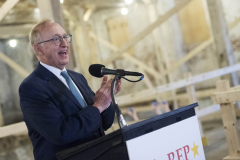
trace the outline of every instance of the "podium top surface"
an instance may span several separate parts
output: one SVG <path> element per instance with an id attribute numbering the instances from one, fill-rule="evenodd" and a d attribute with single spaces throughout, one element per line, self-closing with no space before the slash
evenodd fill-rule
<path id="1" fill-rule="evenodd" d="M 122 133 L 125 141 L 135 138 L 153 131 L 170 125 L 181 121 L 188 118 L 196 115 L 195 112 L 194 108 L 198 106 L 198 103 L 193 103 L 193 104 L 174 110 L 170 112 L 165 113 L 158 116 L 153 117 L 149 119 L 142 121 L 136 123 L 122 128 Z"/>

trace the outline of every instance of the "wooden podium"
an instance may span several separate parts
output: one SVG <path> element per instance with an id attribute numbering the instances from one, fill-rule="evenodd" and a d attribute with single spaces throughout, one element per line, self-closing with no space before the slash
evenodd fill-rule
<path id="1" fill-rule="evenodd" d="M 189 160 L 193 159 L 196 160 L 205 160 L 205 158 L 197 119 L 194 108 L 199 104 L 195 103 L 188 106 L 180 108 L 176 110 L 142 121 L 123 128 L 93 141 L 56 153 L 57 160 L 128 160 L 128 159 L 133 160 L 176 160 L 180 159 Z"/>

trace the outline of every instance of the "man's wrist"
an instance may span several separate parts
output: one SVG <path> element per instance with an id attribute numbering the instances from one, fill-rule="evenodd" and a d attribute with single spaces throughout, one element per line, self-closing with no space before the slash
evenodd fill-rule
<path id="1" fill-rule="evenodd" d="M 95 104 L 92 105 L 97 108 L 101 114 L 103 112 L 102 107 L 99 107 L 99 105 Z"/>

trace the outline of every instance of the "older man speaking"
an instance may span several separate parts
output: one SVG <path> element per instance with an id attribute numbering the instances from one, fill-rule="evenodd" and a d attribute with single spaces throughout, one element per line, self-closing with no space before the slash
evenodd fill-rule
<path id="1" fill-rule="evenodd" d="M 108 80 L 107 76 L 104 76 L 100 89 L 94 94 L 83 75 L 66 69 L 65 67 L 68 63 L 70 54 L 69 45 L 72 39 L 72 35 L 66 33 L 60 25 L 50 20 L 46 19 L 41 21 L 33 27 L 30 33 L 30 41 L 38 59 L 40 61 L 37 67 L 22 83 L 19 88 L 20 103 L 24 118 L 33 147 L 34 156 L 36 160 L 56 160 L 55 153 L 65 149 L 71 147 L 93 140 L 104 135 L 104 131 L 111 127 L 113 122 L 115 113 L 113 108 L 111 105 L 110 87 L 112 79 Z M 118 81 L 116 88 L 116 92 L 119 92 L 121 87 L 121 81 Z"/>

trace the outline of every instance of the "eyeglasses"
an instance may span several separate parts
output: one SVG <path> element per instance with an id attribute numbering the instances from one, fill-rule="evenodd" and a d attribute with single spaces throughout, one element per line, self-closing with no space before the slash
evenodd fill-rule
<path id="1" fill-rule="evenodd" d="M 69 34 L 62 37 L 60 36 L 55 37 L 52 39 L 44 41 L 37 43 L 40 44 L 46 42 L 53 41 L 56 46 L 60 46 L 62 43 L 62 42 L 64 38 L 66 42 L 69 43 L 72 41 L 72 35 Z"/>

